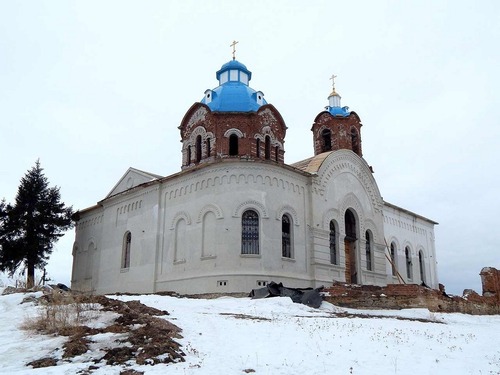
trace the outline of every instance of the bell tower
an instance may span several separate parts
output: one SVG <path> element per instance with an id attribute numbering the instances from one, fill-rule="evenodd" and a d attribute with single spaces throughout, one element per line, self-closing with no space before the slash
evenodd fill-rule
<path id="1" fill-rule="evenodd" d="M 325 110 L 316 116 L 312 127 L 314 147 L 314 154 L 317 155 L 326 152 L 347 149 L 351 150 L 362 158 L 361 137 L 361 122 L 359 117 L 355 112 L 351 112 L 347 106 L 341 107 L 341 97 L 335 89 L 335 80 L 336 76 L 332 74 L 332 91 L 328 98 L 329 105 L 325 107 Z"/>

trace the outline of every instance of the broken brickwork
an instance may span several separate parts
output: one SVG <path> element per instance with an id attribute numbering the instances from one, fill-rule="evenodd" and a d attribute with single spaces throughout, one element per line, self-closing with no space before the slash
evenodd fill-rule
<path id="1" fill-rule="evenodd" d="M 500 271 L 492 267 L 486 267 L 482 269 L 480 274 L 482 282 L 482 290 L 483 296 L 487 297 L 491 297 L 495 298 L 500 303 Z"/>
<path id="2" fill-rule="evenodd" d="M 442 284 L 438 290 L 414 284 L 391 284 L 384 287 L 365 285 L 360 285 L 337 283 L 324 290 L 326 301 L 339 306 L 363 309 L 392 309 L 415 308 L 426 308 L 433 312 L 455 312 L 478 315 L 485 315 L 500 314 L 500 271 L 490 267 L 481 270 L 481 276 L 483 283 L 483 296 L 469 289 L 464 290 L 463 297 L 447 295 Z"/>

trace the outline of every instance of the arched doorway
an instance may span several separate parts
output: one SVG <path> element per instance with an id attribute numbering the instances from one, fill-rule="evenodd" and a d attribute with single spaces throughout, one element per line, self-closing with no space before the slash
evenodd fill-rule
<path id="1" fill-rule="evenodd" d="M 356 220 L 353 212 L 349 208 L 345 214 L 345 233 L 346 233 L 344 241 L 345 251 L 345 278 L 347 283 L 356 284 L 358 283 L 357 271 L 356 256 L 356 243 L 357 239 L 356 228 Z"/>

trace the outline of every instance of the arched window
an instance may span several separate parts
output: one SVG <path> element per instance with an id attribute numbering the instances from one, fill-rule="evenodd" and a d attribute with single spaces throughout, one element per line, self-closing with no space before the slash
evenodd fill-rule
<path id="1" fill-rule="evenodd" d="M 242 218 L 242 241 L 241 254 L 259 254 L 259 217 L 257 212 L 253 210 L 248 210 L 243 213 Z"/>
<path id="2" fill-rule="evenodd" d="M 238 154 L 238 143 L 239 139 L 237 135 L 235 134 L 231 134 L 229 137 L 229 155 L 232 156 L 237 156 Z"/>
<path id="3" fill-rule="evenodd" d="M 321 134 L 322 144 L 322 152 L 332 151 L 331 131 L 330 129 L 324 129 Z"/>
<path id="4" fill-rule="evenodd" d="M 210 141 L 211 142 L 210 138 L 207 138 L 206 141 L 206 154 L 207 158 L 210 157 L 211 151 L 211 145 Z"/>
<path id="5" fill-rule="evenodd" d="M 366 243 L 365 247 L 366 257 L 366 269 L 370 271 L 372 270 L 372 239 L 369 231 L 366 231 L 365 237 Z"/>
<path id="6" fill-rule="evenodd" d="M 330 230 L 329 237 L 330 257 L 330 263 L 333 264 L 338 264 L 337 261 L 337 245 L 336 241 L 337 241 L 336 231 L 335 224 L 332 219 L 329 224 Z"/>
<path id="7" fill-rule="evenodd" d="M 271 141 L 269 136 L 267 135 L 266 134 L 265 141 L 265 159 L 268 160 L 269 160 L 271 156 L 270 157 L 271 151 Z"/>
<path id="8" fill-rule="evenodd" d="M 352 128 L 351 131 L 351 141 L 352 151 L 359 155 L 360 152 L 359 147 L 359 137 L 357 132 L 355 128 Z"/>
<path id="9" fill-rule="evenodd" d="M 412 279 L 412 271 L 411 252 L 409 248 L 409 247 L 406 247 L 405 250 L 405 257 L 406 267 L 407 279 Z"/>
<path id="10" fill-rule="evenodd" d="M 122 253 L 122 268 L 129 268 L 130 266 L 130 261 L 131 241 L 131 232 L 127 231 L 124 236 L 123 242 Z"/>
<path id="11" fill-rule="evenodd" d="M 256 141 L 256 157 L 259 158 L 260 158 L 260 144 L 261 142 L 259 138 L 257 138 Z"/>
<path id="12" fill-rule="evenodd" d="M 288 258 L 292 258 L 292 241 L 291 224 L 291 220 L 289 216 L 287 215 L 283 215 L 282 218 L 282 257 Z"/>
<path id="13" fill-rule="evenodd" d="M 191 163 L 191 146 L 188 146 L 187 151 L 187 165 L 189 166 Z"/>
<path id="14" fill-rule="evenodd" d="M 425 284 L 425 274 L 424 263 L 424 259 L 423 252 L 421 251 L 419 251 L 419 267 L 421 283 L 424 284 Z"/>
<path id="15" fill-rule="evenodd" d="M 395 276 L 396 274 L 396 245 L 393 243 L 391 243 L 390 248 L 391 267 L 392 271 L 392 275 Z"/>
<path id="16" fill-rule="evenodd" d="M 201 161 L 202 157 L 202 140 L 201 135 L 198 135 L 196 139 L 196 162 L 198 163 Z"/>
<path id="17" fill-rule="evenodd" d="M 275 149 L 275 161 L 278 162 L 279 160 L 279 146 L 276 146 Z"/>

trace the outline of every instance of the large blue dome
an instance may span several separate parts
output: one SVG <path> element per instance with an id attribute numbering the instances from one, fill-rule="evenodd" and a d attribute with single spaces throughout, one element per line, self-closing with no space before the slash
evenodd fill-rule
<path id="1" fill-rule="evenodd" d="M 221 112 L 255 112 L 263 105 L 267 104 L 263 93 L 255 90 L 248 86 L 252 73 L 247 69 L 245 65 L 236 60 L 232 60 L 224 64 L 219 71 L 216 72 L 216 77 L 219 81 L 219 86 L 212 90 L 206 90 L 204 98 L 200 102 L 206 104 L 212 111 Z"/>

